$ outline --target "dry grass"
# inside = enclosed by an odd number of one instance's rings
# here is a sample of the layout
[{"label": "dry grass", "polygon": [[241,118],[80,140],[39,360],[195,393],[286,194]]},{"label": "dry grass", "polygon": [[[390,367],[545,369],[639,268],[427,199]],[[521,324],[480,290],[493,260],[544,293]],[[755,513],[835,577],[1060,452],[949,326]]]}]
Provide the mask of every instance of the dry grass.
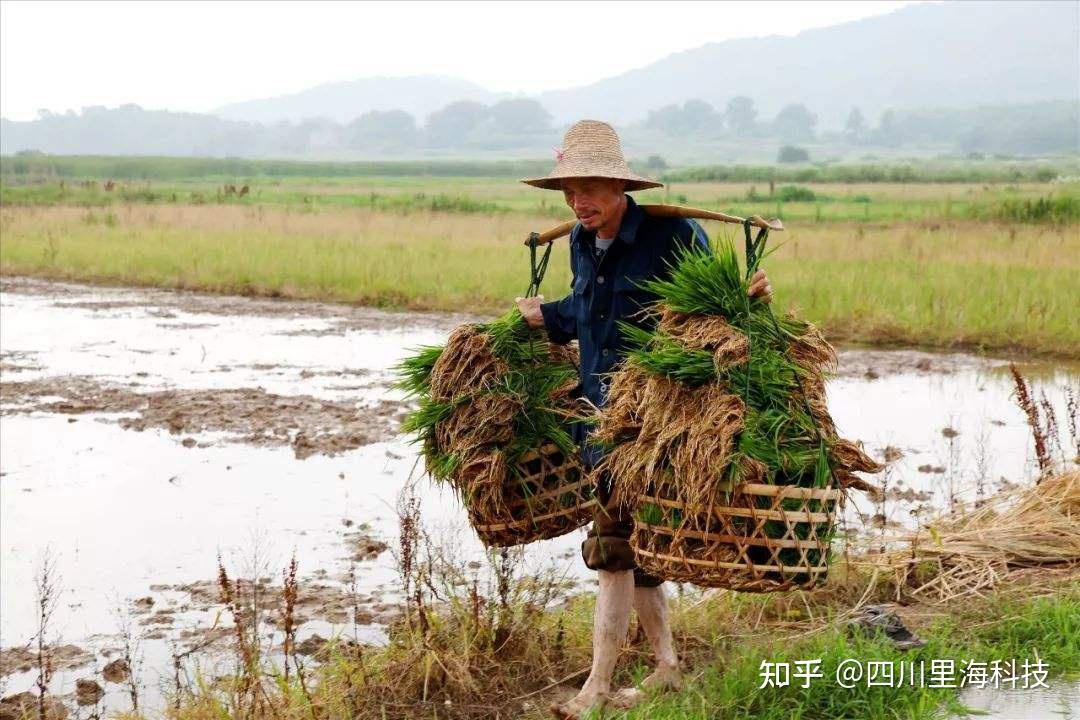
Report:
[{"label": "dry grass", "polygon": [[866,558],[873,567],[891,574],[897,593],[924,600],[949,601],[987,593],[1012,572],[1019,569],[1080,563],[1080,470],[1046,478],[1035,486],[996,495],[987,502],[957,516],[948,515],[918,531],[893,540],[908,547],[877,558]]},{"label": "dry grass", "polygon": [[[636,507],[640,498],[651,487],[666,486],[669,473],[674,474],[676,495],[680,501],[694,507],[710,506],[720,481],[732,460],[735,439],[743,424],[745,403],[724,384],[710,383],[694,388],[662,376],[641,377],[635,368],[618,371],[609,392],[616,415],[601,414],[596,440],[628,436],[608,453],[598,467],[597,473],[609,473],[619,501],[628,507]],[[617,393],[637,382],[643,382],[644,388],[631,387],[628,392],[640,402],[632,408]]]}]

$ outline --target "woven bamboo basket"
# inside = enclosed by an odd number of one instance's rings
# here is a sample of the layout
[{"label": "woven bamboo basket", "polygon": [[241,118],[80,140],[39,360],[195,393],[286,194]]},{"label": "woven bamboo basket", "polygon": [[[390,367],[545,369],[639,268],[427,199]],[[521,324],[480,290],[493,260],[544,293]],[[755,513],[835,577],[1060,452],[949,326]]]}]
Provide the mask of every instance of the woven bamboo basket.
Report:
[{"label": "woven bamboo basket", "polygon": [[630,541],[638,566],[647,572],[670,580],[746,592],[768,592],[812,588],[824,582],[827,574],[831,538],[835,529],[836,506],[842,495],[842,490],[831,488],[818,489],[787,485],[743,483],[706,506],[689,506],[675,499],[668,486],[639,496],[638,511]]},{"label": "woven bamboo basket", "polygon": [[595,505],[593,480],[583,469],[576,455],[567,458],[554,444],[546,444],[539,449],[526,453],[511,470],[506,489],[510,495],[497,516],[482,514],[469,506],[470,521],[483,543],[490,547],[508,547],[561,536],[579,528],[591,521]]}]

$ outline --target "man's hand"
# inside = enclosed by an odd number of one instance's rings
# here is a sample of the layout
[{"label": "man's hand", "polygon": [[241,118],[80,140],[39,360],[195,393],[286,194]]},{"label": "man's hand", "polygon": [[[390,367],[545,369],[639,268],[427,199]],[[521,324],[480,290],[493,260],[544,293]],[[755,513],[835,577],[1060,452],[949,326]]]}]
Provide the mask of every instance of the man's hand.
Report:
[{"label": "man's hand", "polygon": [[767,303],[771,302],[773,290],[764,270],[760,269],[752,276],[748,292],[749,297],[759,298]]},{"label": "man's hand", "polygon": [[544,299],[543,294],[538,296],[527,298],[517,297],[515,301],[519,310],[524,318],[529,327],[539,329],[544,327],[544,322],[540,307]]}]

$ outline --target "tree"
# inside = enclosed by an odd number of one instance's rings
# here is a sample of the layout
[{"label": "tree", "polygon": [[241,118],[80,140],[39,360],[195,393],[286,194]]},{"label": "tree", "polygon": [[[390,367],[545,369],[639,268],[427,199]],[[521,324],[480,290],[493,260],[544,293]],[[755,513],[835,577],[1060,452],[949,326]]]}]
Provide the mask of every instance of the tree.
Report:
[{"label": "tree", "polygon": [[435,147],[445,147],[462,144],[471,132],[475,130],[489,115],[489,107],[474,101],[457,101],[433,113],[428,117],[425,128],[430,142]]},{"label": "tree", "polygon": [[723,117],[715,111],[711,104],[699,99],[691,99],[684,102],[682,112],[684,129],[687,133],[699,135],[722,129],[723,123]]},{"label": "tree", "polygon": [[415,146],[419,135],[414,117],[401,110],[380,111],[374,110],[361,115],[348,124],[344,133],[345,144],[352,150],[365,150],[388,151],[407,149]]},{"label": "tree", "polygon": [[792,163],[809,162],[809,154],[806,149],[790,145],[786,145],[780,148],[777,159],[778,163]]},{"label": "tree", "polygon": [[291,154],[300,155],[314,151],[329,151],[341,146],[341,126],[329,119],[324,117],[305,119],[295,125],[286,122],[280,123],[278,127],[282,130],[281,140],[283,149]]},{"label": "tree", "polygon": [[805,140],[812,139],[814,135],[814,128],[817,122],[817,116],[812,113],[802,104],[789,104],[780,110],[773,123],[774,130],[779,137],[786,140]]},{"label": "tree", "polygon": [[732,97],[727,104],[724,118],[728,126],[735,135],[742,136],[752,135],[756,127],[757,111],[751,98],[744,96]]},{"label": "tree", "polygon": [[900,126],[896,112],[892,109],[888,109],[882,114],[876,134],[878,142],[883,145],[895,147],[900,144],[901,140],[900,131]]},{"label": "tree", "polygon": [[698,136],[715,134],[723,127],[723,117],[708,103],[699,99],[691,99],[684,102],[682,106],[671,104],[650,112],[646,120],[646,126],[673,136],[693,135]]},{"label": "tree", "polygon": [[844,134],[852,139],[858,139],[862,138],[866,130],[864,117],[861,111],[858,107],[852,107],[845,125]]},{"label": "tree", "polygon": [[675,128],[679,125],[680,121],[681,110],[677,104],[670,104],[649,112],[645,122],[646,127],[663,132],[667,134],[675,134]]},{"label": "tree", "polygon": [[493,128],[497,132],[515,135],[522,135],[543,134],[551,131],[552,115],[538,102],[531,99],[515,99],[500,101],[491,107],[489,113]]},{"label": "tree", "polygon": [[662,156],[654,154],[649,156],[646,161],[645,166],[648,170],[656,172],[662,171],[668,169],[669,166]]}]

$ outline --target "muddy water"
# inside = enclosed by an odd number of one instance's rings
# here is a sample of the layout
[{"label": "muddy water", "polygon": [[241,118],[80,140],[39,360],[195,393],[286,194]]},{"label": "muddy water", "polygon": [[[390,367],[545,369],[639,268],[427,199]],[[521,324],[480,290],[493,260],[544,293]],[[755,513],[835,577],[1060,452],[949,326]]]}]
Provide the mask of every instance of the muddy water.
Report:
[{"label": "muddy water", "polygon": [[960,699],[972,713],[961,717],[975,717],[984,720],[1026,720],[1043,719],[1074,720],[1080,716],[1080,682],[1064,680],[1050,680],[1048,688],[1026,689],[995,689],[987,688],[969,689],[962,692]]},{"label": "muddy water", "polygon": [[[130,617],[144,659],[140,679],[150,703],[161,700],[154,688],[171,677],[171,648],[189,648],[214,621],[213,581],[218,555],[235,575],[276,579],[294,551],[311,598],[301,606],[301,638],[338,634],[378,643],[395,611],[393,556],[378,543],[393,545],[398,532],[394,503],[415,465],[415,451],[394,431],[404,407],[390,383],[389,368],[415,345],[438,342],[465,317],[390,313],[322,304],[208,297],[160,291],[120,290],[6,279],[0,295],[0,545],[3,591],[0,595],[0,648],[24,645],[34,634],[34,574],[46,549],[56,561],[62,592],[50,635],[91,652],[93,661],[59,673],[52,686],[58,694],[71,693],[76,678],[94,677],[105,686],[109,707],[126,708],[122,687],[104,682],[99,671],[118,652],[118,616]],[[848,527],[873,534],[879,525],[911,525],[931,509],[994,491],[1004,484],[1030,482],[1034,462],[1024,418],[1011,401],[1007,361],[958,355],[851,350],[841,353],[841,374],[830,386],[831,407],[842,435],[863,441],[876,456],[892,458],[886,478],[892,499],[882,507],[865,502],[849,509]],[[423,486],[423,517],[434,532],[456,546],[463,558],[482,558],[482,550],[465,525],[461,509],[448,493]],[[528,548],[524,560],[527,568],[549,567],[590,583],[576,551],[581,532]],[[1025,365],[1037,390],[1057,409],[1066,450],[1064,387],[1078,383],[1078,368],[1060,365]],[[22,691],[32,683],[33,672],[5,666],[2,694]]]}]

